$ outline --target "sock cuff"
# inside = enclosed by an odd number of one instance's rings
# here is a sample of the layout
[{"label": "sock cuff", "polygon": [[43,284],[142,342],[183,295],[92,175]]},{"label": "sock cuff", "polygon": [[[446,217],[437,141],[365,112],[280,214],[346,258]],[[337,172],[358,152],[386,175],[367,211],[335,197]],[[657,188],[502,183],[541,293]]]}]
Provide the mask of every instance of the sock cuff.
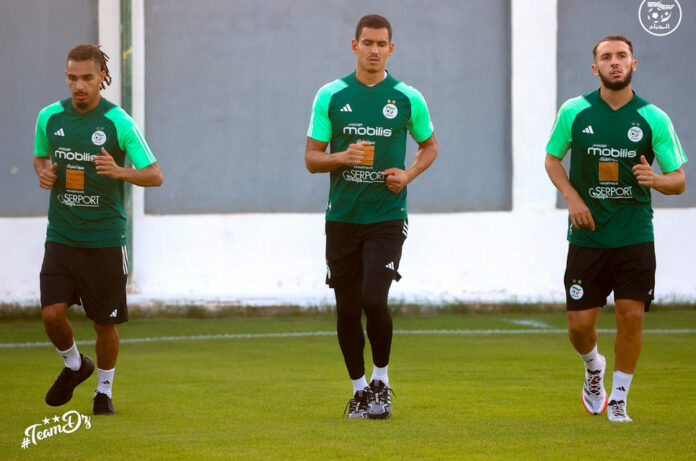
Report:
[{"label": "sock cuff", "polygon": [[65,350],[61,350],[57,348],[56,347],[56,351],[62,354],[65,354],[69,352],[74,349],[77,350],[76,343],[73,339],[73,343],[72,346]]}]

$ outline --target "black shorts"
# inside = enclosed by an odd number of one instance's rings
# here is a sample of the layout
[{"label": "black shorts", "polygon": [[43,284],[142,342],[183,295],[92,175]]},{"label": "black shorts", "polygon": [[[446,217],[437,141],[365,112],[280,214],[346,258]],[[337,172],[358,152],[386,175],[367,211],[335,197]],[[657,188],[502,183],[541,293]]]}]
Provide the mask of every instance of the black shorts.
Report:
[{"label": "black shorts", "polygon": [[82,304],[87,316],[96,323],[105,325],[122,323],[128,320],[126,297],[127,269],[127,247],[91,248],[73,247],[54,242],[45,242],[45,253],[40,275],[41,307],[65,302],[70,306],[74,304]]},{"label": "black shorts", "polygon": [[646,312],[654,296],[656,262],[653,241],[619,248],[596,248],[582,247],[571,244],[569,246],[564,282],[566,291],[567,311],[583,310],[605,305],[609,294],[613,290],[615,299],[628,299],[644,301]]},{"label": "black shorts", "polygon": [[402,277],[398,272],[403,244],[407,236],[408,228],[408,221],[401,219],[368,224],[361,224],[326,221],[326,250],[327,272],[326,282],[331,288],[336,280],[348,280],[361,279],[363,272],[367,271],[383,273],[397,281]]}]

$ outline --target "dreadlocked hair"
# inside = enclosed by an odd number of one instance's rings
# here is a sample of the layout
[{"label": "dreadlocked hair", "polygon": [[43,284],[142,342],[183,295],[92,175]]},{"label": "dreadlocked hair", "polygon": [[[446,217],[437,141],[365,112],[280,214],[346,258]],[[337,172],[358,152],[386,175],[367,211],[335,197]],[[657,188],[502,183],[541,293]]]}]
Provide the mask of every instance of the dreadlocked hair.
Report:
[{"label": "dreadlocked hair", "polygon": [[101,46],[88,43],[82,43],[73,47],[68,53],[66,62],[71,60],[81,62],[81,61],[92,60],[100,66],[100,70],[105,72],[105,76],[104,79],[100,85],[100,89],[105,89],[112,81],[107,64],[109,57],[101,50]]}]

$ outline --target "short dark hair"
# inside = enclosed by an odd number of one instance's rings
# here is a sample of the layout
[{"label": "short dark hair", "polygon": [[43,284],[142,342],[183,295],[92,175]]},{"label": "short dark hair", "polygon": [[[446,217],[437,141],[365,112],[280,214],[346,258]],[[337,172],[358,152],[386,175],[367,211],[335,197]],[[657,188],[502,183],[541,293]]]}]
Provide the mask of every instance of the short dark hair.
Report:
[{"label": "short dark hair", "polygon": [[379,29],[384,28],[388,30],[389,41],[391,42],[392,36],[392,29],[390,24],[388,20],[384,17],[380,15],[374,14],[370,14],[362,17],[358,22],[356,28],[355,40],[358,41],[364,27]]},{"label": "short dark hair", "polygon": [[632,56],[633,56],[633,47],[632,43],[630,39],[624,35],[620,34],[616,35],[611,35],[603,38],[597,42],[593,48],[593,55],[596,59],[597,49],[600,44],[604,42],[611,41],[620,41],[626,43],[628,46]]},{"label": "short dark hair", "polygon": [[110,85],[112,80],[106,63],[110,58],[101,50],[101,46],[88,43],[81,43],[70,49],[67,55],[66,65],[69,60],[80,62],[90,60],[94,61],[100,68],[100,71],[105,71],[105,76],[104,81],[100,84],[100,89],[105,89],[106,85]]}]

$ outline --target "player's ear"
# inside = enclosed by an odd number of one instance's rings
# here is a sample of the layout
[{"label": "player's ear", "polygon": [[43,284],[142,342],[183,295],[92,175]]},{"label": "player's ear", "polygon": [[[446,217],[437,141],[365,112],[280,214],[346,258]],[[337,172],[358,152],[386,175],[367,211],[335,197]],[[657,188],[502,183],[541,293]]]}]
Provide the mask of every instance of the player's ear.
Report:
[{"label": "player's ear", "polygon": [[597,66],[594,64],[591,65],[591,66],[593,73],[595,76],[599,76],[599,74]]},{"label": "player's ear", "polygon": [[357,40],[353,39],[351,41],[351,46],[352,50],[356,55],[357,53],[357,47],[358,43]]}]

